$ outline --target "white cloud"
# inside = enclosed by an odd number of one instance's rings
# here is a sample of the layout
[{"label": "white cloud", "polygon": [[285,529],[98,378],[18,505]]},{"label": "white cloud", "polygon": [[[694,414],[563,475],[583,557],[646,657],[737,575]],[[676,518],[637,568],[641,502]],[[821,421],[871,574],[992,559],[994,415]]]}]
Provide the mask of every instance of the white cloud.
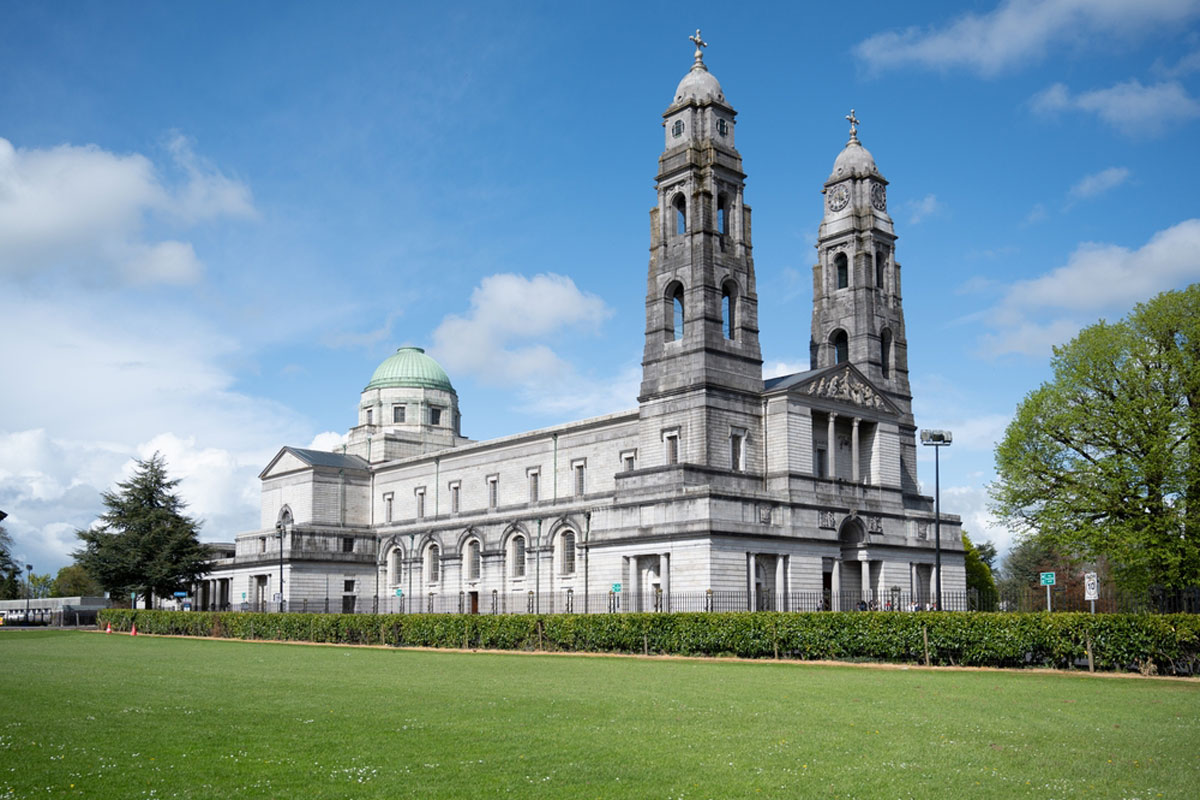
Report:
[{"label": "white cloud", "polygon": [[225,176],[191,151],[186,140],[176,135],[168,145],[175,166],[184,179],[174,185],[165,180],[151,160],[140,154],[118,155],[93,145],[81,146],[64,145],[47,149],[16,148],[7,140],[0,137],[0,274],[24,278],[59,270],[94,284],[107,282],[184,284],[194,282],[203,270],[191,244],[152,234],[148,229],[160,226],[187,226],[218,217],[252,217],[255,212],[247,186]]},{"label": "white cloud", "polygon": [[1111,311],[1123,317],[1134,303],[1146,300],[1158,293],[1200,280],[1200,263],[1194,255],[1200,251],[1200,219],[1189,219],[1156,233],[1140,248],[1134,249],[1112,244],[1086,242],[1079,245],[1064,265],[1043,276],[1013,284],[985,317],[995,331],[983,337],[984,350],[990,354],[1017,353],[1045,355],[1051,346],[1068,341],[1083,325],[1092,323],[1098,315]]},{"label": "white cloud", "polygon": [[764,362],[763,367],[763,377],[766,379],[785,376],[809,370],[811,365],[807,362],[795,362],[783,360]]},{"label": "white cloud", "polygon": [[345,433],[331,432],[323,432],[316,435],[307,446],[307,449],[317,450],[331,452],[338,450],[348,441],[348,435]]},{"label": "white cloud", "polygon": [[485,277],[473,292],[467,314],[446,316],[433,334],[433,354],[453,373],[467,373],[497,385],[517,385],[568,373],[572,369],[545,340],[552,340],[566,331],[595,329],[613,313],[600,297],[580,291],[569,277],[544,273],[533,277],[504,273]]},{"label": "white cloud", "polygon": [[959,515],[962,520],[962,527],[970,536],[973,543],[978,544],[989,540],[995,545],[1001,562],[1013,544],[1014,534],[996,520],[989,508],[990,499],[986,487],[974,486],[945,486],[941,489],[943,505],[947,512]]},{"label": "white cloud", "polygon": [[909,223],[914,225],[919,223],[926,218],[940,213],[945,207],[939,202],[934,194],[927,194],[923,198],[906,202],[903,207],[909,214]]},{"label": "white cloud", "polygon": [[1153,71],[1166,78],[1178,78],[1195,72],[1200,71],[1200,50],[1195,50],[1183,56],[1175,64],[1168,66],[1160,61],[1155,63]]},{"label": "white cloud", "polygon": [[1126,136],[1150,137],[1162,134],[1170,125],[1200,116],[1200,103],[1190,96],[1185,88],[1175,80],[1146,86],[1135,79],[1103,89],[1088,91],[1075,95],[1063,84],[1054,84],[1031,98],[1031,106],[1035,112],[1046,113],[1075,110],[1093,113]]},{"label": "white cloud", "polygon": [[18,546],[42,572],[66,564],[77,545],[72,531],[89,526],[101,510],[100,493],[127,475],[134,458],[144,458],[159,450],[166,456],[170,475],[183,479],[179,489],[193,514],[205,520],[201,538],[227,540],[240,531],[259,527],[257,474],[282,443],[308,441],[313,435],[308,422],[285,406],[236,391],[234,375],[224,364],[239,355],[237,343],[176,307],[146,308],[108,293],[99,301],[94,295],[75,300],[64,296],[51,301],[19,296],[0,316],[0,355],[8,384],[38,389],[0,393],[0,507],[12,515],[4,522]]},{"label": "white cloud", "polygon": [[996,9],[984,14],[966,13],[946,25],[924,29],[915,27],[873,35],[854,47],[855,55],[874,70],[911,65],[938,69],[965,68],[989,77],[1008,69],[1037,62],[1053,48],[1068,46],[1078,49],[1102,47],[1114,40],[1131,39],[1160,32],[1164,26],[1176,25],[1197,15],[1200,4],[1194,0],[1147,0],[1143,3],[1124,0],[1005,0]]},{"label": "white cloud", "polygon": [[1084,199],[1090,198],[1104,193],[1124,183],[1131,174],[1129,169],[1122,167],[1110,167],[1099,172],[1088,175],[1071,187],[1069,193],[1073,198]]}]

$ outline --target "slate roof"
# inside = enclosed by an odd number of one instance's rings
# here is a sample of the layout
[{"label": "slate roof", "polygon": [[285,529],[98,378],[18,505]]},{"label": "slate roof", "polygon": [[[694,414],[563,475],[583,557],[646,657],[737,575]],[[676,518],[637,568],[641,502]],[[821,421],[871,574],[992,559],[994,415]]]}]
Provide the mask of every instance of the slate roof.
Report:
[{"label": "slate roof", "polygon": [[283,450],[292,454],[311,466],[340,468],[357,469],[364,470],[369,468],[368,462],[359,456],[285,446]]}]

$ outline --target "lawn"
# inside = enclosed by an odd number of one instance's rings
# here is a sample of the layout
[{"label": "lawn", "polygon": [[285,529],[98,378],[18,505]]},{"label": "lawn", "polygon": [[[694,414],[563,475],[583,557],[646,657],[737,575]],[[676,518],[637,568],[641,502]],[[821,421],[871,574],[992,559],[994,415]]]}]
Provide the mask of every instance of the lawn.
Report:
[{"label": "lawn", "polygon": [[1195,797],[1200,780],[1200,682],[1011,672],[888,669],[785,663],[433,652],[9,630],[0,635],[0,797],[168,798],[549,797],[555,798],[904,797],[930,798]]}]

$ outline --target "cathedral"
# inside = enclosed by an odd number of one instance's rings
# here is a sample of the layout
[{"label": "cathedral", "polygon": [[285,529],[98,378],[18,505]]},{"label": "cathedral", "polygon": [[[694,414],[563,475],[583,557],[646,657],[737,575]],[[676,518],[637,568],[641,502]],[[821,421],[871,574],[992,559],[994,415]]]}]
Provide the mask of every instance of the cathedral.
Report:
[{"label": "cathedral", "polygon": [[461,436],[458,394],[444,369],[419,347],[403,347],[380,364],[360,394],[356,423],[337,453],[284,446],[261,472],[262,529],[241,534],[193,590],[194,607],[304,611],[515,613],[646,611],[891,609],[929,607],[940,581],[944,608],[960,607],[966,590],[960,518],[936,513],[933,498],[920,494],[896,236],[887,208],[887,182],[859,138],[852,111],[848,139],[823,187],[824,215],[817,235],[809,371],[763,380],[749,206],[745,203],[743,161],[735,145],[736,113],[705,63],[698,30],[694,60],[663,115],[664,149],[659,158],[650,236],[642,378],[637,408],[487,441]]}]

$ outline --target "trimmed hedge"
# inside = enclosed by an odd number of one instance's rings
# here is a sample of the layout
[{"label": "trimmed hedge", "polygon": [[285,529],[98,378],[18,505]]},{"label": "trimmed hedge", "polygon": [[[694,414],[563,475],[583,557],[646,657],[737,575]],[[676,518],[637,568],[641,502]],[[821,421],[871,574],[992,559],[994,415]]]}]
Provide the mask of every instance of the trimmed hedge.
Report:
[{"label": "trimmed hedge", "polygon": [[812,660],[860,660],[924,664],[928,637],[928,663],[939,665],[1072,668],[1085,664],[1090,641],[1095,669],[1195,674],[1200,666],[1200,616],[1066,613],[781,613],[777,612],[559,615],[415,615],[179,612],[108,609],[99,613],[99,626],[127,632],[135,621],[141,633],[246,639],[445,648],[634,653]]}]

